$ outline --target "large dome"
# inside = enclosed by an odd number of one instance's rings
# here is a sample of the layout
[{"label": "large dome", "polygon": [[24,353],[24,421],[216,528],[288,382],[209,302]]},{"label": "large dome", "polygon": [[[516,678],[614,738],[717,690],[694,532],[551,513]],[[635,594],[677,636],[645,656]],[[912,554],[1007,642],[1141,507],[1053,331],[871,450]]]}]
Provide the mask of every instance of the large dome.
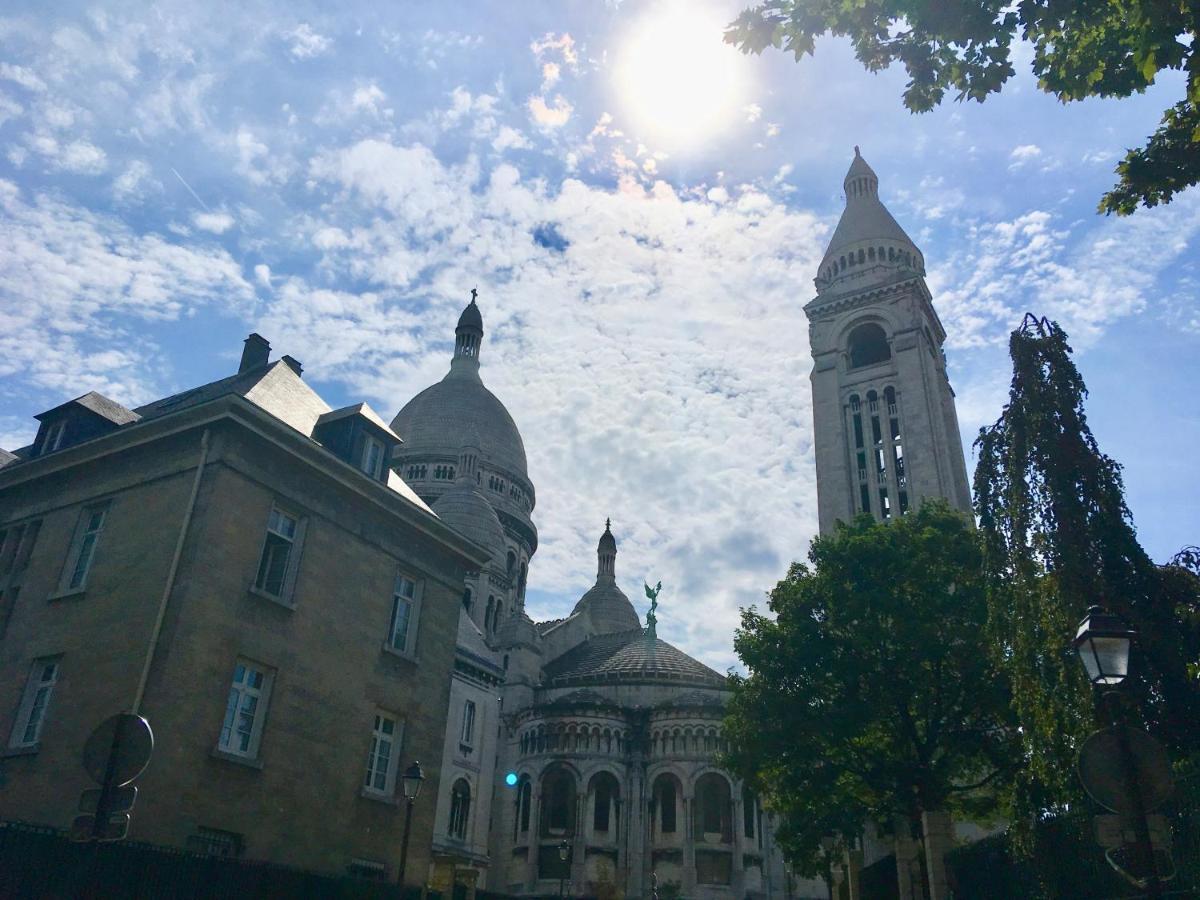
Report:
[{"label": "large dome", "polygon": [[403,440],[402,451],[406,457],[426,454],[456,457],[465,435],[470,435],[476,439],[485,460],[528,480],[526,456],[521,436],[513,419],[501,401],[484,386],[477,373],[466,369],[452,369],[443,380],[423,390],[405,405],[392,421],[391,427]]}]

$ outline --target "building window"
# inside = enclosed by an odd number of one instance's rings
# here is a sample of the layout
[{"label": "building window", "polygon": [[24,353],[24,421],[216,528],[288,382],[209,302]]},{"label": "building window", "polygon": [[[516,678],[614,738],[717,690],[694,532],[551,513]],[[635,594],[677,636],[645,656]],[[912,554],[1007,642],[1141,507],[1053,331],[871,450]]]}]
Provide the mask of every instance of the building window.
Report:
[{"label": "building window", "polygon": [[574,778],[570,772],[564,769],[559,768],[552,770],[543,777],[542,786],[542,808],[540,818],[540,827],[542,836],[560,837],[572,833],[575,820],[576,788]]},{"label": "building window", "polygon": [[0,578],[24,571],[28,566],[35,543],[40,530],[40,519],[0,530]]},{"label": "building window", "polygon": [[518,794],[518,813],[519,829],[521,833],[528,833],[530,824],[531,796],[531,782],[527,779],[523,779]]},{"label": "building window", "polygon": [[463,721],[462,725],[461,740],[462,744],[468,748],[473,747],[473,740],[475,723],[476,707],[475,703],[470,700],[466,700],[464,706]]},{"label": "building window", "polygon": [[470,787],[464,779],[458,779],[452,788],[449,827],[450,836],[461,840],[465,839],[470,810]]},{"label": "building window", "polygon": [[731,876],[732,860],[729,853],[697,850],[695,854],[696,874],[697,884],[727,885],[731,883]]},{"label": "building window", "polygon": [[303,526],[301,520],[273,506],[269,516],[260,562],[254,585],[255,589],[269,596],[285,601],[290,600],[293,591],[301,541]]},{"label": "building window", "polygon": [[403,574],[398,574],[395,582],[388,642],[390,648],[401,653],[411,655],[414,651],[417,613],[418,591],[416,582]]},{"label": "building window", "polygon": [[368,435],[365,438],[362,457],[360,463],[360,468],[372,478],[378,480],[382,478],[385,445],[377,439]]},{"label": "building window", "polygon": [[698,836],[703,834],[707,842],[732,843],[731,795],[728,782],[722,777],[714,773],[707,773],[697,781],[695,792],[695,829]]},{"label": "building window", "polygon": [[603,772],[595,776],[592,783],[593,816],[592,829],[595,833],[608,833],[613,825],[612,830],[616,831],[616,822],[610,821],[615,817],[611,815],[618,802],[619,788],[615,778],[609,773]]},{"label": "building window", "polygon": [[13,585],[0,590],[0,639],[5,636],[9,622],[14,611],[21,586]]},{"label": "building window", "polygon": [[66,428],[66,420],[64,419],[47,426],[41,449],[39,455],[43,455],[57,451],[62,446]]},{"label": "building window", "polygon": [[34,660],[28,677],[9,742],[11,748],[32,746],[38,743],[49,706],[54,687],[59,677],[59,658],[41,658]]},{"label": "building window", "polygon": [[743,829],[745,837],[751,839],[755,838],[755,828],[757,813],[756,799],[752,792],[744,788],[742,796],[743,812]]},{"label": "building window", "polygon": [[384,713],[375,713],[371,743],[364,782],[364,788],[370,792],[388,796],[393,795],[398,751],[399,726],[396,719]]},{"label": "building window", "polygon": [[660,823],[660,834],[674,834],[677,829],[677,784],[673,777],[668,775],[662,775],[656,782],[654,790],[656,801],[659,809]]},{"label": "building window", "polygon": [[196,834],[188,836],[185,847],[190,851],[207,856],[230,858],[237,858],[241,856],[244,848],[244,840],[242,835],[238,833],[200,826]]},{"label": "building window", "polygon": [[880,325],[871,322],[858,325],[850,334],[847,340],[847,349],[849,357],[849,367],[853,369],[883,362],[891,358],[891,352],[886,333]]},{"label": "building window", "polygon": [[82,590],[86,585],[87,577],[94,559],[97,545],[105,520],[108,507],[107,502],[87,507],[83,510],[64,569],[60,591],[64,592]]},{"label": "building window", "polygon": [[257,758],[273,675],[264,668],[255,663],[239,660],[235,666],[218,746],[220,750],[249,758]]}]

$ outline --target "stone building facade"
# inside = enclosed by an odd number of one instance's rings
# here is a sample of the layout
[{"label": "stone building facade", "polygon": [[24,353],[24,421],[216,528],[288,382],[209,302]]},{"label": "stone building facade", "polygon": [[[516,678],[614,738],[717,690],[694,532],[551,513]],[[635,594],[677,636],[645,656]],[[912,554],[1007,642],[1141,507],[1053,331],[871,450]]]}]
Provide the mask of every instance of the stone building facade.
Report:
[{"label": "stone building facade", "polygon": [[[237,374],[131,411],[92,393],[42,414],[36,441],[0,466],[0,797],[4,817],[67,827],[84,789],[94,787],[81,765],[81,751],[91,730],[114,713],[135,709],[149,720],[157,742],[133,811],[130,837],[222,855],[241,855],[315,870],[395,879],[404,815],[397,774],[418,757],[432,783],[439,781],[463,582],[488,556],[441,520],[387,466],[399,437],[364,404],[333,411],[304,381],[295,359],[270,362],[267,342],[252,334]],[[418,804],[412,825],[410,871],[423,872],[428,864],[436,811]]]},{"label": "stone building facade", "polygon": [[[438,889],[479,887],[520,896],[553,895],[565,880],[574,896],[650,896],[652,874],[663,891],[676,890],[690,898],[824,897],[822,885],[790,882],[772,835],[772,821],[740,784],[716,766],[727,679],[658,637],[654,626],[646,627],[616,580],[616,539],[607,525],[598,543],[596,581],[564,619],[536,623],[525,611],[525,588],[538,537],[531,517],[536,500],[520,432],[502,403],[484,386],[479,369],[484,334],[482,316],[474,297],[460,317],[448,375],[407,402],[391,423],[406,440],[395,456],[395,469],[445,522],[491,552],[491,559],[464,579],[458,649],[462,659],[498,661],[503,683],[476,682],[476,728],[484,705],[498,713],[470,747],[479,770],[463,768],[462,743],[465,695],[452,699],[442,771],[460,773],[441,784],[430,881]],[[566,863],[559,856],[564,842],[570,847]]]}]

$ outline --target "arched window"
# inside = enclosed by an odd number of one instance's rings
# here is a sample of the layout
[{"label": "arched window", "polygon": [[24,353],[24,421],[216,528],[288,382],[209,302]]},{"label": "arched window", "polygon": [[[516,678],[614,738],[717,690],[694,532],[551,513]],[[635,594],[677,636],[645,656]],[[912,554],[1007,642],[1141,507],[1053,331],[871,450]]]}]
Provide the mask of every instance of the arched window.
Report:
[{"label": "arched window", "polygon": [[468,587],[464,589],[462,601],[464,610],[470,613],[472,606],[473,595],[471,589]]},{"label": "arched window", "polygon": [[527,565],[523,560],[520,566],[520,572],[518,582],[518,599],[524,599],[526,587]]},{"label": "arched window", "polygon": [[757,804],[755,795],[747,788],[744,787],[742,793],[743,817],[743,830],[745,838],[755,839],[757,819]]},{"label": "arched window", "polygon": [[866,258],[864,249],[860,248],[857,252],[857,258],[860,265],[864,264]]},{"label": "arched window", "polygon": [[576,795],[575,779],[569,770],[557,768],[547,772],[542,781],[542,806],[540,820],[540,830],[543,837],[556,837],[570,835],[574,830]]},{"label": "arched window", "polygon": [[513,576],[516,563],[516,554],[510,550],[507,555],[506,569],[506,573],[511,580],[512,576]]},{"label": "arched window", "polygon": [[619,829],[619,786],[614,776],[607,772],[601,772],[593,777],[589,786],[589,790],[592,806],[592,832],[598,834],[616,833]]},{"label": "arched window", "polygon": [[659,834],[675,834],[677,830],[678,803],[682,792],[677,778],[670,774],[662,774],[654,782],[652,793],[653,802],[655,807],[654,824]]},{"label": "arched window", "polygon": [[531,798],[531,782],[527,776],[522,776],[518,786],[516,801],[516,815],[514,819],[514,840],[518,832],[525,835],[529,831]]},{"label": "arched window", "polygon": [[731,793],[728,781],[723,776],[710,771],[697,780],[695,791],[695,832],[698,839],[702,836],[706,843],[732,843],[732,820]]},{"label": "arched window", "polygon": [[869,260],[874,261],[876,256],[876,252],[874,247],[869,247],[867,256]]},{"label": "arched window", "polygon": [[449,832],[451,836],[460,840],[465,839],[470,811],[471,794],[469,786],[464,779],[458,779],[452,788],[449,827]]},{"label": "arched window", "polygon": [[495,625],[495,600],[494,596],[489,596],[487,601],[484,622],[484,630],[485,634],[489,634],[494,631]]},{"label": "arched window", "polygon": [[882,362],[892,357],[886,334],[881,326],[871,321],[858,326],[851,331],[847,340],[850,368],[856,368]]}]

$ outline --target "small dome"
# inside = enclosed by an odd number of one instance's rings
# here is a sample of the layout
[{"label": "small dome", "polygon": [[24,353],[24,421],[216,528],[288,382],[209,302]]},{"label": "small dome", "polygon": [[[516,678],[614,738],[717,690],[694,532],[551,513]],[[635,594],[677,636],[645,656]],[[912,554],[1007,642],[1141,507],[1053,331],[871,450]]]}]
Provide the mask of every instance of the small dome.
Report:
[{"label": "small dome", "polygon": [[472,483],[461,481],[445,493],[433,504],[432,510],[445,523],[468,539],[492,552],[492,560],[499,560],[503,555],[505,540],[503,528],[493,508]]},{"label": "small dome", "polygon": [[606,528],[599,541],[598,546],[598,554],[616,554],[616,543],[611,531],[611,520],[606,520]]},{"label": "small dome", "polygon": [[482,332],[483,328],[482,316],[474,296],[470,302],[461,314],[456,327],[456,331],[465,328],[470,328]]},{"label": "small dome", "polygon": [[601,577],[597,583],[582,596],[571,613],[586,611],[598,633],[606,634],[640,627],[640,619],[631,602],[612,579]]}]

